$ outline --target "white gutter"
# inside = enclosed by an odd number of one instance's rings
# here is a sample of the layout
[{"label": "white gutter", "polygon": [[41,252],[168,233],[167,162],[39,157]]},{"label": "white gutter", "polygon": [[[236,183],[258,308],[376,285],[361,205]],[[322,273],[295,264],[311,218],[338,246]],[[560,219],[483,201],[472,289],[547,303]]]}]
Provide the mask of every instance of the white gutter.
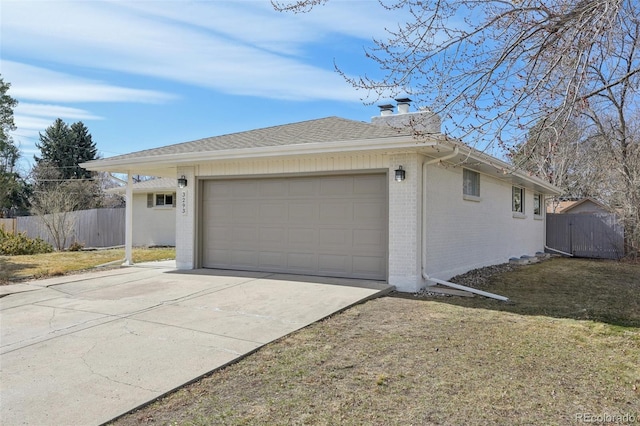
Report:
[{"label": "white gutter", "polygon": [[452,158],[458,155],[459,151],[459,147],[457,146],[456,145],[452,153],[447,155],[430,160],[424,163],[423,164],[423,177],[425,174],[425,166],[431,164],[438,163],[438,162]]},{"label": "white gutter", "polygon": [[421,264],[422,278],[426,280],[428,285],[429,281],[442,285],[456,289],[503,301],[510,301],[507,297],[469,287],[430,277],[425,271],[426,259],[426,237],[425,214],[427,200],[424,195],[427,182],[426,166],[432,164],[455,157],[459,152],[458,146],[456,146],[451,154],[438,158],[424,162],[422,166],[423,180],[423,185],[422,190],[423,200],[422,217],[421,248],[422,252],[421,256],[422,266]]}]

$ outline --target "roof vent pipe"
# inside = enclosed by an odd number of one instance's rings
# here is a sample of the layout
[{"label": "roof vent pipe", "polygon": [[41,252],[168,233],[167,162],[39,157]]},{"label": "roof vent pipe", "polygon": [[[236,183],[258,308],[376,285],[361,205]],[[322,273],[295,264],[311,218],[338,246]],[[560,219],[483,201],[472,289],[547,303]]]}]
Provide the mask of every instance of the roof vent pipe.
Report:
[{"label": "roof vent pipe", "polygon": [[398,114],[404,114],[409,113],[409,109],[411,101],[411,99],[407,98],[399,98],[395,99],[397,102]]},{"label": "roof vent pipe", "polygon": [[394,106],[390,104],[383,104],[385,105],[381,105],[377,106],[380,108],[380,115],[383,116],[389,116],[393,114]]}]

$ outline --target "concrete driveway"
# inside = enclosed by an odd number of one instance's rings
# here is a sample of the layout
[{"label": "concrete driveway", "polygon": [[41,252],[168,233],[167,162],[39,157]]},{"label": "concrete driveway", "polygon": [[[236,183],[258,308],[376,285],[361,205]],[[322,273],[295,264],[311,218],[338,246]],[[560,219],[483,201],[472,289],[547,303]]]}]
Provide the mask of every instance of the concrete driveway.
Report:
[{"label": "concrete driveway", "polygon": [[30,282],[0,287],[1,334],[0,339],[0,423],[5,426],[21,424],[40,425],[82,425],[101,424],[254,351],[265,344],[358,302],[387,292],[391,287],[379,282],[226,271],[202,270],[177,273],[170,262],[165,262]]}]

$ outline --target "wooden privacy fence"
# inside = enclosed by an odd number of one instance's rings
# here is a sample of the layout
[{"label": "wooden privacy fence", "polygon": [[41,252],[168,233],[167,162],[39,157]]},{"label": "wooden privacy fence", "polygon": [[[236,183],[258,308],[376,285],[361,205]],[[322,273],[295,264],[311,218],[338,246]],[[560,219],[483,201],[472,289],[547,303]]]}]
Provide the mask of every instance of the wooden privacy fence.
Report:
[{"label": "wooden privacy fence", "polygon": [[[125,229],[125,209],[121,208],[113,209],[95,209],[72,212],[68,213],[70,222],[74,226],[67,239],[67,247],[76,241],[86,247],[108,247],[124,245]],[[16,217],[16,232],[24,232],[31,238],[38,237],[56,246],[54,242],[47,231],[46,227],[41,218],[37,216]]]},{"label": "wooden privacy fence", "polygon": [[572,254],[577,257],[613,259],[619,259],[624,256],[624,229],[615,214],[605,214],[595,213],[593,214],[547,214],[547,226],[546,230],[547,240],[547,246],[557,250]]},{"label": "wooden privacy fence", "polygon": [[16,219],[14,218],[0,218],[0,228],[1,228],[6,232],[10,234],[15,234],[16,232]]}]

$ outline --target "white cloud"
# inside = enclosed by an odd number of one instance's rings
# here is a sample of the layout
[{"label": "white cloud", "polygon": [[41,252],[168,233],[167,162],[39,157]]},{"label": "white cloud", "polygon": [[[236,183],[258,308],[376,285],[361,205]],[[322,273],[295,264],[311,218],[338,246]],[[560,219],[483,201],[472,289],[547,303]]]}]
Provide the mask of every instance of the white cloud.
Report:
[{"label": "white cloud", "polygon": [[[57,2],[10,2],[3,4],[2,31],[5,53],[18,55],[27,51],[37,60],[95,70],[107,70],[159,78],[217,90],[223,93],[259,96],[268,98],[358,101],[360,96],[334,72],[330,58],[320,66],[314,64],[314,53],[305,50],[309,44],[337,34],[368,38],[380,32],[391,15],[365,1],[350,2],[333,1],[309,14],[297,15],[272,11],[269,2],[124,2]],[[21,88],[21,96],[38,97],[41,101],[70,95],[67,101],[75,100],[80,92],[95,97],[137,97],[130,89],[93,85],[90,90],[72,91],[30,86]]]},{"label": "white cloud", "polygon": [[13,112],[17,116],[33,116],[40,117],[59,118],[77,120],[100,120],[104,118],[93,114],[83,109],[56,105],[44,104],[39,104],[20,102]]},{"label": "white cloud", "polygon": [[11,94],[14,98],[47,102],[126,102],[159,103],[165,102],[175,98],[175,96],[157,91],[144,90],[122,87],[78,77],[68,74],[49,70],[17,62],[2,60],[0,65],[5,81],[11,82]]}]

